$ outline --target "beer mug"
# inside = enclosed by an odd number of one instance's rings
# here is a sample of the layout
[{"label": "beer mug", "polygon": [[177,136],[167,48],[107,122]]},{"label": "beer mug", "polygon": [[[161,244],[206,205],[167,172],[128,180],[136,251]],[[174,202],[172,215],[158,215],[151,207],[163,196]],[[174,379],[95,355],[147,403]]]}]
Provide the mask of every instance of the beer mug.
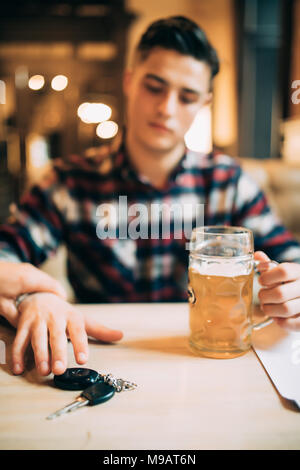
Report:
[{"label": "beer mug", "polygon": [[190,330],[189,345],[194,353],[215,358],[232,358],[243,354],[251,348],[251,335],[253,328],[260,328],[270,323],[270,318],[254,325],[252,319],[253,297],[253,282],[255,265],[254,256],[254,245],[252,231],[243,227],[211,226],[203,226],[193,230],[191,235],[188,276],[189,280],[188,291],[189,297]]}]

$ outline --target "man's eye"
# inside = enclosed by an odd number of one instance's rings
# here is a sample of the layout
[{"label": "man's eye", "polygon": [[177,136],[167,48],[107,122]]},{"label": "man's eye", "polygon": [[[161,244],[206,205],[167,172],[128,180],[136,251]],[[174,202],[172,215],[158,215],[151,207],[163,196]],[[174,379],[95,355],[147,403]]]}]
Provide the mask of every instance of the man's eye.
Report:
[{"label": "man's eye", "polygon": [[191,104],[196,102],[197,100],[197,99],[193,97],[193,98],[185,96],[181,96],[180,99],[182,103],[187,104]]},{"label": "man's eye", "polygon": [[146,89],[152,93],[157,94],[161,92],[162,92],[162,88],[161,87],[157,87],[147,84],[145,84]]}]

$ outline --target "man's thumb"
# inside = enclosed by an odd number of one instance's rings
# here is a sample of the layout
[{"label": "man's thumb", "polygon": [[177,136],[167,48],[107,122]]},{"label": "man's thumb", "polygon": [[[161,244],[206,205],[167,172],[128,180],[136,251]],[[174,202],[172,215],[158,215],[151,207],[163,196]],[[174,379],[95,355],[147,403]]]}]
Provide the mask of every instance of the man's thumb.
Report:
[{"label": "man's thumb", "polygon": [[123,335],[122,331],[118,330],[111,329],[99,324],[98,319],[94,316],[85,315],[85,326],[87,335],[104,342],[113,342],[118,341],[122,339]]},{"label": "man's thumb", "polygon": [[256,261],[265,262],[269,262],[270,260],[270,258],[262,251],[256,251],[254,254],[254,258]]}]

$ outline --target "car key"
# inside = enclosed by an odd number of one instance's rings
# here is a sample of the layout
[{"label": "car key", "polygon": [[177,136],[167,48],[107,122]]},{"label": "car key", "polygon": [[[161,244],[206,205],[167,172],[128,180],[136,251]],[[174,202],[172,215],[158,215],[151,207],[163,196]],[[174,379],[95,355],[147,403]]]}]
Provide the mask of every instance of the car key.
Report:
[{"label": "car key", "polygon": [[54,382],[55,386],[61,389],[68,390],[84,390],[94,384],[100,381],[104,382],[104,378],[96,371],[91,369],[76,367],[74,368],[69,368],[62,374],[58,375],[54,375]]},{"label": "car key", "polygon": [[117,392],[125,391],[130,390],[137,388],[137,385],[134,383],[120,378],[116,378],[111,374],[101,374],[94,370],[85,368],[76,367],[74,368],[68,368],[63,374],[59,375],[54,375],[54,383],[56,387],[66,390],[83,390],[95,383],[100,382],[104,382],[108,384],[113,386]]},{"label": "car key", "polygon": [[49,415],[46,419],[50,420],[60,416],[69,412],[75,411],[77,409],[87,405],[94,406],[109,400],[115,393],[115,388],[107,383],[101,381],[94,384],[86,389],[77,397],[75,401],[55,412]]}]

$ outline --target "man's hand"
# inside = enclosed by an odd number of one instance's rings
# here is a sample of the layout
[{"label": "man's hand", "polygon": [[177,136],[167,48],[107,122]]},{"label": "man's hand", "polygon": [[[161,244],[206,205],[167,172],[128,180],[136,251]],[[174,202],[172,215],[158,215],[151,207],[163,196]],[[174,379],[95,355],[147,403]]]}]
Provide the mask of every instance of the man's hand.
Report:
[{"label": "man's hand", "polygon": [[12,326],[16,327],[18,320],[18,313],[14,301],[18,296],[24,293],[39,292],[52,292],[65,299],[67,296],[65,291],[59,282],[39,269],[28,263],[20,263],[0,261],[0,313]]},{"label": "man's hand", "polygon": [[300,330],[300,264],[285,262],[273,267],[269,264],[270,260],[266,254],[262,252],[255,252],[255,259],[262,262],[256,267],[261,273],[259,277],[259,282],[263,287],[258,294],[260,302],[261,308],[266,315],[273,318],[279,325],[291,330]]},{"label": "man's hand", "polygon": [[[86,317],[66,301],[51,293],[38,293],[29,297],[22,302],[19,308],[20,313],[17,328],[17,333],[13,345],[12,352],[13,370],[16,375],[24,372],[24,356],[27,346],[31,343],[38,372],[42,375],[48,375],[51,371],[55,374],[61,374],[67,369],[67,337],[69,337],[73,345],[75,358],[78,364],[84,364],[88,358],[88,342],[87,335],[106,342],[119,341],[123,335],[121,331],[109,329],[101,325],[97,319]],[[50,348],[49,352],[48,341]]]},{"label": "man's hand", "polygon": [[66,294],[59,282],[39,269],[28,263],[19,263],[0,261],[0,295],[9,298],[15,298],[24,293],[41,291],[52,292],[65,298]]}]

